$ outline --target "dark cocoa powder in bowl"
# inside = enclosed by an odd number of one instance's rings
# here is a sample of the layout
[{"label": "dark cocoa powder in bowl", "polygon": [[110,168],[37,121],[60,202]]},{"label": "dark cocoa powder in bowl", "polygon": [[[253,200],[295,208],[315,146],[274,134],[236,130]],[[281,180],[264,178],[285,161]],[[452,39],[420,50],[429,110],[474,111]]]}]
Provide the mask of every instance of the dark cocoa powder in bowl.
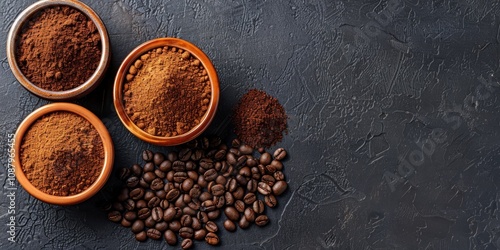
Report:
[{"label": "dark cocoa powder in bowl", "polygon": [[58,196],[68,196],[80,193],[87,189],[96,181],[102,170],[104,162],[104,150],[103,143],[100,136],[95,128],[91,123],[80,116],[71,112],[53,112],[43,116],[33,123],[24,136],[21,144],[20,155],[21,165],[24,173],[29,181],[38,189],[48,194]]},{"label": "dark cocoa powder in bowl", "polygon": [[69,6],[58,6],[54,7],[48,7],[35,14],[24,26],[19,36],[19,40],[17,44],[16,57],[17,63],[21,71],[29,81],[40,88],[52,91],[64,91],[78,87],[89,79],[98,67],[102,51],[101,44],[101,39],[96,26],[88,17],[79,11]]},{"label": "dark cocoa powder in bowl", "polygon": [[186,51],[173,47],[162,47],[150,51],[142,55],[129,69],[123,89],[125,110],[130,119],[142,130],[152,135],[167,137],[184,134],[199,124],[206,112],[211,98],[211,87],[207,72],[199,60]]}]

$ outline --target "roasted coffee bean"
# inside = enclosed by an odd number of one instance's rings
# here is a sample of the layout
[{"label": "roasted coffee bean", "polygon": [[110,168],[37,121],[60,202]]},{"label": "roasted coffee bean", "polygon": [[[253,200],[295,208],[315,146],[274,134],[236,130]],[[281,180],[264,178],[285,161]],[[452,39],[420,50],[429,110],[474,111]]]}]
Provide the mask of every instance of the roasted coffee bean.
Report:
[{"label": "roasted coffee bean", "polygon": [[146,241],[147,237],[147,233],[144,231],[140,231],[142,232],[137,232],[139,233],[135,234],[135,238],[136,240],[141,242]]},{"label": "roasted coffee bean", "polygon": [[191,202],[192,200],[192,198],[188,195],[190,194],[185,193],[187,194],[183,194],[182,197],[185,204],[187,204]]},{"label": "roasted coffee bean", "polygon": [[264,225],[268,224],[269,220],[268,216],[266,215],[259,215],[255,220],[255,224],[258,226],[264,226]]},{"label": "roasted coffee bean", "polygon": [[247,159],[247,156],[246,155],[243,155],[239,156],[235,165],[233,165],[237,168],[243,167],[246,163]]},{"label": "roasted coffee bean", "polygon": [[142,172],[142,167],[140,165],[136,164],[134,164],[131,168],[131,170],[132,174],[136,176],[137,177],[141,176]]},{"label": "roasted coffee bean", "polygon": [[216,210],[214,210],[207,213],[208,218],[209,220],[213,220],[217,219],[220,215],[220,210],[218,209]]},{"label": "roasted coffee bean", "polygon": [[234,155],[236,158],[237,159],[241,154],[237,148],[231,148],[230,150],[229,148],[229,153],[235,154]]},{"label": "roasted coffee bean", "polygon": [[252,154],[253,152],[253,148],[251,146],[243,144],[244,145],[240,145],[239,150],[241,154],[246,154],[244,155]]},{"label": "roasted coffee bean", "polygon": [[271,154],[266,152],[267,153],[263,153],[260,157],[259,160],[260,164],[261,164],[265,166],[270,164],[272,160],[272,158]]},{"label": "roasted coffee bean", "polygon": [[179,236],[185,239],[188,238],[192,238],[194,233],[194,230],[192,228],[188,227],[183,227],[181,228],[180,228],[179,232]]},{"label": "roasted coffee bean", "polygon": [[162,189],[163,190],[159,190],[155,192],[156,197],[161,198],[159,199],[164,199],[166,196],[166,192]]},{"label": "roasted coffee bean", "polygon": [[169,152],[167,155],[167,159],[172,162],[178,159],[178,154],[175,152]]},{"label": "roasted coffee bean", "polygon": [[218,150],[215,155],[214,158],[217,160],[221,160],[225,158],[226,156],[226,152],[227,154],[226,150]]},{"label": "roasted coffee bean", "polygon": [[238,211],[236,208],[229,206],[224,208],[224,213],[229,220],[236,221],[238,220],[240,215]]},{"label": "roasted coffee bean", "polygon": [[193,151],[191,155],[191,160],[195,161],[199,161],[200,159],[204,157],[204,151],[200,149],[197,149]]},{"label": "roasted coffee bean", "polygon": [[241,187],[237,187],[235,191],[232,193],[235,199],[239,200],[243,199],[243,198],[245,194],[245,192],[243,188]]},{"label": "roasted coffee bean", "polygon": [[210,146],[210,142],[208,138],[206,137],[202,137],[199,141],[199,146],[203,149],[208,149]]},{"label": "roasted coffee bean", "polygon": [[258,185],[258,189],[257,187],[258,192],[262,194],[263,195],[269,195],[272,191],[271,187],[267,184],[264,182],[259,182]]},{"label": "roasted coffee bean", "polygon": [[156,222],[151,216],[145,219],[145,226],[149,228],[153,228],[156,224]]},{"label": "roasted coffee bean", "polygon": [[162,171],[159,169],[155,169],[154,172],[157,177],[163,179],[166,177],[166,173]]},{"label": "roasted coffee bean", "polygon": [[192,188],[194,184],[194,183],[193,179],[189,178],[185,179],[182,183],[181,188],[184,192],[189,192]]},{"label": "roasted coffee bean", "polygon": [[122,218],[121,223],[122,226],[125,227],[131,227],[132,223],[132,222],[124,218]]},{"label": "roasted coffee bean", "polygon": [[184,180],[188,178],[186,172],[175,172],[173,178],[174,182],[178,183],[182,183]]},{"label": "roasted coffee bean", "polygon": [[134,221],[134,222],[131,227],[132,232],[136,234],[142,231],[143,231],[144,227],[145,226],[143,221],[141,220],[138,220]]},{"label": "roasted coffee bean", "polygon": [[200,209],[200,211],[208,212],[213,211],[217,208],[216,207],[213,201],[211,200],[206,200],[202,202]]},{"label": "roasted coffee bean", "polygon": [[191,226],[194,230],[198,230],[202,228],[202,225],[199,219],[195,217],[190,217],[192,218],[192,222]]},{"label": "roasted coffee bean", "polygon": [[176,200],[179,196],[180,195],[180,191],[179,190],[174,188],[174,189],[171,190],[167,193],[166,198],[168,201],[172,202]]},{"label": "roasted coffee bean", "polygon": [[272,187],[274,185],[275,181],[276,181],[274,177],[270,175],[263,175],[261,179],[261,181],[267,184],[268,186]]},{"label": "roasted coffee bean", "polygon": [[153,156],[154,156],[152,151],[148,150],[144,150],[142,154],[142,159],[147,162],[149,162],[153,160]]},{"label": "roasted coffee bean", "polygon": [[230,152],[228,154],[227,152],[226,159],[227,163],[234,166],[237,162],[237,160],[236,155]]},{"label": "roasted coffee bean", "polygon": [[198,211],[197,216],[197,218],[201,221],[199,222],[205,223],[209,220],[208,217],[207,213],[202,211]]},{"label": "roasted coffee bean", "polygon": [[216,207],[218,209],[222,208],[225,204],[225,200],[224,196],[220,195],[222,196],[214,196],[213,200]]},{"label": "roasted coffee bean", "polygon": [[250,222],[247,220],[246,220],[245,216],[242,216],[239,221],[238,224],[240,228],[245,229],[249,227],[250,226]]},{"label": "roasted coffee bean", "polygon": [[155,153],[153,157],[153,161],[156,166],[159,166],[165,159],[165,155],[159,152],[158,152],[156,153]]},{"label": "roasted coffee bean", "polygon": [[123,205],[125,209],[130,211],[135,209],[136,205],[136,202],[135,201],[131,199],[127,199],[123,204]]},{"label": "roasted coffee bean", "polygon": [[285,149],[283,148],[279,148],[277,149],[276,149],[273,155],[275,157],[273,158],[280,161],[282,160],[286,157],[287,153]]},{"label": "roasted coffee bean", "polygon": [[155,197],[155,193],[153,191],[149,190],[145,192],[144,193],[143,199],[148,202],[154,197]]},{"label": "roasted coffee bean", "polygon": [[253,201],[254,203],[256,199],[256,195],[253,193],[248,193],[244,196],[243,200],[245,204],[249,205],[253,204]]},{"label": "roasted coffee bean", "polygon": [[154,221],[159,222],[163,220],[163,212],[162,208],[158,207],[154,207],[151,212],[151,216]]},{"label": "roasted coffee bean", "polygon": [[151,183],[150,188],[153,190],[157,191],[163,189],[164,185],[163,180],[159,178],[154,179]]},{"label": "roasted coffee bean", "polygon": [[216,149],[211,149],[211,150],[207,152],[205,156],[208,158],[214,158],[216,153],[217,153],[218,150]]},{"label": "roasted coffee bean", "polygon": [[186,163],[182,161],[178,160],[176,161],[174,161],[172,165],[172,170],[178,172],[182,172],[186,171]]},{"label": "roasted coffee bean", "polygon": [[174,220],[170,222],[169,223],[169,229],[170,229],[175,232],[178,232],[182,226],[178,220]]},{"label": "roasted coffee bean", "polygon": [[267,165],[266,168],[266,172],[269,173],[275,173],[277,170],[275,166],[271,165]]},{"label": "roasted coffee bean", "polygon": [[287,188],[287,183],[284,181],[277,181],[272,188],[272,191],[274,195],[281,195]]},{"label": "roasted coffee bean", "polygon": [[156,229],[160,231],[161,232],[163,232],[168,229],[168,223],[164,221],[163,221],[156,223],[155,228]]},{"label": "roasted coffee bean", "polygon": [[193,139],[193,140],[186,142],[183,146],[188,148],[193,149],[197,147],[198,147],[199,143],[197,139]]},{"label": "roasted coffee bean", "polygon": [[247,221],[252,222],[255,220],[255,213],[253,209],[249,207],[245,209],[244,214],[245,217]]},{"label": "roasted coffee bean", "polygon": [[137,213],[134,211],[130,211],[126,212],[123,216],[126,220],[130,221],[134,221],[137,217]]},{"label": "roasted coffee bean", "polygon": [[225,200],[225,204],[228,205],[233,205],[235,200],[233,195],[231,194],[233,193],[227,192],[224,194]]},{"label": "roasted coffee bean", "polygon": [[199,185],[198,184],[194,184],[192,188],[189,190],[189,194],[192,198],[197,199],[201,194],[201,189]]},{"label": "roasted coffee bean", "polygon": [[235,177],[237,181],[240,185],[245,186],[247,185],[248,180],[245,176],[238,174],[239,175],[235,175],[237,176]]},{"label": "roasted coffee bean", "polygon": [[215,148],[219,146],[222,142],[221,138],[217,136],[210,136],[209,139],[209,147],[211,148]]},{"label": "roasted coffee bean", "polygon": [[252,192],[252,193],[257,191],[257,188],[258,184],[257,180],[253,179],[252,178],[249,182],[248,180],[247,186],[247,190],[248,192]]},{"label": "roasted coffee bean", "polygon": [[151,228],[147,230],[147,236],[152,239],[155,240],[159,240],[161,237],[161,232],[159,230],[152,228]]},{"label": "roasted coffee bean", "polygon": [[132,176],[128,178],[126,182],[126,186],[130,188],[132,188],[136,187],[139,183],[140,179],[136,176]]},{"label": "roasted coffee bean", "polygon": [[169,208],[170,204],[168,200],[164,199],[163,198],[160,202],[159,206],[165,211],[165,210]]},{"label": "roasted coffee bean", "polygon": [[220,184],[224,186],[225,185],[227,181],[225,177],[221,175],[220,175],[216,178],[215,182],[218,184]]},{"label": "roasted coffee bean", "polygon": [[243,176],[248,177],[252,176],[251,175],[251,169],[247,166],[243,167],[239,170],[239,172],[238,173]]},{"label": "roasted coffee bean", "polygon": [[265,206],[264,202],[261,200],[257,200],[253,203],[252,207],[255,213],[260,214],[264,212]]},{"label": "roasted coffee bean", "polygon": [[220,172],[225,173],[229,171],[229,166],[230,166],[226,161],[222,161],[221,163],[221,167]]},{"label": "roasted coffee bean", "polygon": [[199,200],[195,199],[192,200],[192,201],[187,204],[191,209],[195,210],[199,210],[200,206],[201,206],[201,202]]},{"label": "roasted coffee bean", "polygon": [[194,230],[194,234],[193,236],[195,240],[203,240],[205,237],[207,233],[208,232],[204,229],[199,229],[195,231]]},{"label": "roasted coffee bean", "polygon": [[212,181],[213,181],[217,178],[218,174],[216,170],[214,169],[210,169],[206,171],[203,175],[205,180],[209,182]]},{"label": "roasted coffee bean", "polygon": [[144,197],[144,193],[145,193],[143,188],[136,188],[131,191],[130,192],[130,197],[134,200],[139,200],[143,198]]},{"label": "roasted coffee bean", "polygon": [[232,147],[236,148],[240,146],[241,145],[241,141],[238,139],[236,138],[232,140],[231,145]]},{"label": "roasted coffee bean", "polygon": [[210,169],[214,167],[214,164],[212,160],[208,158],[202,158],[201,160],[200,158],[199,165],[200,167],[206,170]]},{"label": "roasted coffee bean", "polygon": [[236,226],[234,222],[230,220],[225,220],[223,224],[224,228],[228,231],[233,232],[236,230]]},{"label": "roasted coffee bean", "polygon": [[149,186],[149,183],[144,180],[144,178],[140,178],[139,185],[139,187],[145,188],[149,188],[150,184]]},{"label": "roasted coffee bean", "polygon": [[225,189],[223,185],[221,184],[215,184],[217,185],[213,185],[210,190],[211,190],[212,195],[217,196],[221,196],[225,193]]},{"label": "roasted coffee bean", "polygon": [[210,200],[212,199],[212,195],[208,192],[204,192],[199,196],[199,200],[202,202],[207,201],[205,200]]},{"label": "roasted coffee bean", "polygon": [[252,168],[252,167],[256,167],[258,164],[257,160],[253,157],[248,157],[246,164],[248,166]]},{"label": "roasted coffee bean", "polygon": [[219,238],[216,234],[212,232],[208,232],[205,238],[205,241],[210,245],[215,245],[219,244]]},{"label": "roasted coffee bean", "polygon": [[151,210],[148,208],[143,208],[138,211],[138,218],[142,220],[144,220],[148,218],[151,214]]},{"label": "roasted coffee bean", "polygon": [[147,206],[147,202],[144,200],[138,200],[136,203],[136,209],[139,210],[143,208],[146,208]]},{"label": "roasted coffee bean", "polygon": [[204,188],[208,186],[208,182],[205,179],[203,174],[199,175],[197,182],[197,183],[200,187]]},{"label": "roasted coffee bean", "polygon": [[159,166],[159,170],[161,170],[161,171],[166,173],[167,172],[171,170],[172,168],[172,162],[169,160],[164,160]]},{"label": "roasted coffee bean", "polygon": [[157,179],[157,177],[154,172],[146,172],[143,176],[144,181],[150,184],[156,177]]},{"label": "roasted coffee bean", "polygon": [[283,169],[283,165],[281,161],[277,160],[273,160],[270,164],[271,166],[275,166],[274,167],[277,171],[281,171]]},{"label": "roasted coffee bean", "polygon": [[119,211],[123,211],[124,209],[124,207],[122,203],[118,202],[113,202],[112,207],[112,209]]},{"label": "roasted coffee bean", "polygon": [[190,227],[192,223],[192,217],[189,215],[185,214],[181,217],[180,221],[181,225],[185,227]]},{"label": "roasted coffee bean", "polygon": [[227,183],[227,189],[229,192],[233,192],[237,189],[238,185],[237,181],[235,180],[237,179],[231,178]]},{"label": "roasted coffee bean", "polygon": [[121,180],[125,180],[130,177],[131,173],[131,170],[128,168],[124,168],[120,169],[120,170],[118,174],[119,179]]},{"label": "roasted coffee bean", "polygon": [[120,212],[118,211],[112,211],[108,213],[108,218],[110,221],[118,223],[119,222],[122,220],[122,216]]},{"label": "roasted coffee bean", "polygon": [[178,154],[179,160],[184,161],[184,162],[189,160],[191,157],[192,152],[191,149],[187,148],[183,148],[185,149],[181,149]]},{"label": "roasted coffee bean", "polygon": [[149,172],[153,172],[155,168],[154,164],[151,162],[149,162],[145,164],[143,168],[143,172],[145,173]]},{"label": "roasted coffee bean", "polygon": [[168,182],[164,184],[164,191],[168,193],[169,191],[174,189],[175,188],[173,183],[172,182]]},{"label": "roasted coffee bean", "polygon": [[188,205],[184,202],[183,195],[182,193],[176,200],[174,204],[175,207],[182,208]]},{"label": "roasted coffee bean", "polygon": [[170,230],[166,230],[164,233],[164,238],[167,243],[172,246],[176,245],[177,243],[177,235],[173,232],[175,231]]},{"label": "roasted coffee bean", "polygon": [[276,181],[281,181],[285,180],[285,176],[282,171],[277,171],[273,174],[273,178],[274,177]]},{"label": "roasted coffee bean", "polygon": [[196,216],[197,210],[195,210],[187,206],[182,209],[183,214],[186,214],[192,216]]},{"label": "roasted coffee bean", "polygon": [[271,208],[275,207],[277,205],[277,201],[274,195],[270,194],[264,197],[265,198],[264,200],[266,205]]},{"label": "roasted coffee bean", "polygon": [[237,211],[241,213],[243,213],[245,209],[245,203],[241,200],[236,200],[234,206]]},{"label": "roasted coffee bean", "polygon": [[183,239],[183,241],[181,243],[181,248],[184,249],[190,249],[193,245],[193,241],[190,239]]},{"label": "roasted coffee bean", "polygon": [[205,223],[205,228],[208,232],[212,232],[214,233],[218,231],[218,226],[212,221],[207,221],[209,222]]},{"label": "roasted coffee bean", "polygon": [[267,172],[267,170],[265,166],[261,164],[260,163],[257,167],[259,171],[259,172],[261,175],[265,175]]}]

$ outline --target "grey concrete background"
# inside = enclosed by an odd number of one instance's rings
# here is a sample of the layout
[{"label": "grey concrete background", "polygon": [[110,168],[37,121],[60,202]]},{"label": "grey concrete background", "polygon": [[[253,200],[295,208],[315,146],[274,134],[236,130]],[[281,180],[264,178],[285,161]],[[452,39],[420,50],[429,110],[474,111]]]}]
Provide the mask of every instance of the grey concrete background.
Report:
[{"label": "grey concrete background", "polygon": [[[211,58],[219,74],[221,86],[221,104],[210,131],[227,137],[231,128],[227,118],[238,99],[250,88],[262,89],[280,100],[289,116],[289,133],[279,145],[288,149],[290,156],[284,165],[290,189],[280,198],[278,207],[267,211],[272,221],[266,228],[253,227],[233,233],[222,232],[220,249],[500,249],[500,226],[499,215],[500,145],[499,54],[500,8],[498,0],[452,1],[432,0],[351,1],[347,0],[275,1],[129,1],[86,1],[104,21],[110,35],[113,57],[106,79],[88,96],[75,102],[89,109],[101,118],[111,133],[116,149],[115,170],[137,162],[141,151],[146,148],[165,151],[170,149],[154,147],[138,140],[122,126],[113,108],[111,92],[115,73],[128,52],[144,41],[159,37],[178,37],[193,42]],[[0,249],[168,249],[164,241],[135,242],[129,230],[106,220],[106,215],[95,206],[96,201],[105,198],[118,183],[114,176],[97,196],[80,205],[61,207],[45,204],[31,197],[19,186],[15,193],[16,243],[8,242],[9,200],[7,187],[8,135],[14,133],[21,120],[35,109],[48,103],[29,93],[15,80],[9,68],[5,54],[6,36],[15,17],[33,1],[4,0],[0,2],[0,115],[0,163],[0,184]],[[210,248],[205,243],[197,243],[196,249]]]}]

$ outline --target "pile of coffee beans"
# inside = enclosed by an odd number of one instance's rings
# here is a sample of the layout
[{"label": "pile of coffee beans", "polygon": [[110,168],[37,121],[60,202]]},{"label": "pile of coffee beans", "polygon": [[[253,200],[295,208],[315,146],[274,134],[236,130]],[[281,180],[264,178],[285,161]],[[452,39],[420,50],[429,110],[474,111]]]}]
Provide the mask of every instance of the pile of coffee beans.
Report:
[{"label": "pile of coffee beans", "polygon": [[281,147],[272,155],[261,148],[255,150],[251,147],[240,143],[239,139],[234,139],[229,147],[217,137],[204,137],[187,143],[179,152],[171,152],[166,155],[145,150],[142,156],[145,163],[142,167],[136,164],[129,168],[122,168],[118,176],[126,183],[114,202],[109,205],[108,219],[131,229],[138,241],[144,241],[148,238],[158,240],[163,237],[169,245],[176,245],[178,241],[177,234],[182,239],[181,248],[187,249],[193,246],[193,240],[204,241],[211,245],[218,245],[220,240],[217,233],[220,229],[215,220],[224,214],[223,228],[231,232],[238,228],[247,228],[253,223],[258,226],[264,226],[270,222],[264,207],[274,208],[277,204],[277,197],[287,189],[282,161],[288,153]]}]

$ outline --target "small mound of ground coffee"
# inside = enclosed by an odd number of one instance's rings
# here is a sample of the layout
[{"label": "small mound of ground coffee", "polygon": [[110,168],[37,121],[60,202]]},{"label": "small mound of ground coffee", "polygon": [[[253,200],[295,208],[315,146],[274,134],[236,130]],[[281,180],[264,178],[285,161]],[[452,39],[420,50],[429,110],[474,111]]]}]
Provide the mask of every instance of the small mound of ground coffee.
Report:
[{"label": "small mound of ground coffee", "polygon": [[245,94],[240,100],[234,111],[233,120],[235,127],[235,132],[240,139],[247,144],[253,147],[269,147],[282,140],[283,133],[287,128],[287,116],[283,107],[278,101],[277,99],[260,90],[252,89]]},{"label": "small mound of ground coffee", "polygon": [[38,13],[23,27],[17,47],[16,58],[20,69],[30,82],[41,88],[52,91],[63,91],[72,89],[79,86],[89,79],[99,65],[101,54],[101,40],[97,29],[95,25],[87,16],[75,9],[67,6],[58,6],[45,8]]},{"label": "small mound of ground coffee", "polygon": [[53,112],[42,117],[33,123],[24,135],[20,151],[20,160],[24,173],[28,179],[35,187],[44,192],[51,195],[62,196],[68,196],[78,194],[90,187],[96,180],[100,174],[104,163],[104,154],[103,143],[97,130],[86,120],[80,116],[70,112]]},{"label": "small mound of ground coffee", "polygon": [[196,126],[201,120],[207,111],[211,96],[211,88],[207,72],[198,59],[194,58],[189,52],[173,47],[164,47],[152,50],[143,55],[130,67],[126,82],[123,89],[125,111],[132,121],[142,130],[152,135],[169,137],[184,134]]}]

